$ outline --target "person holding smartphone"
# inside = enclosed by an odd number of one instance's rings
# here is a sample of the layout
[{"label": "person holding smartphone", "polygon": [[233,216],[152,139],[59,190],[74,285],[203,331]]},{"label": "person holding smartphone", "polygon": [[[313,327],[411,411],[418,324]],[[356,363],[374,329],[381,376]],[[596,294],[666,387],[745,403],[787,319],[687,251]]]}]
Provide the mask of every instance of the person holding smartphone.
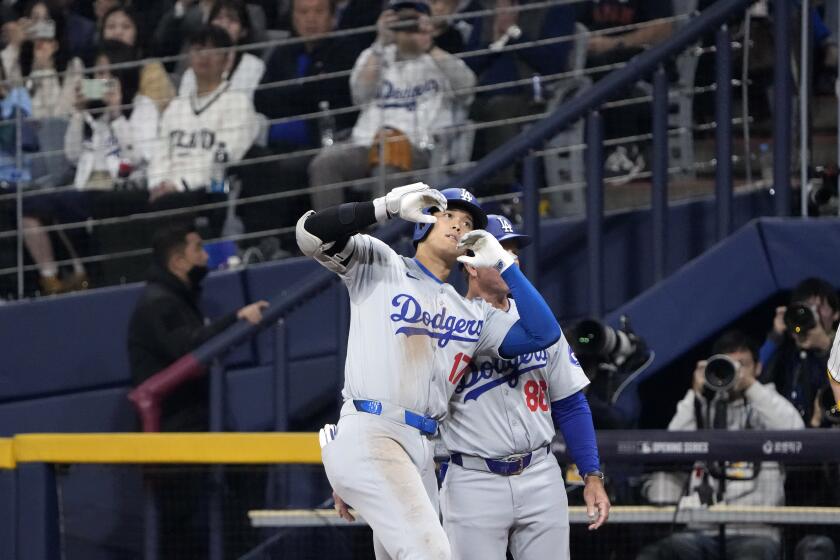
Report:
[{"label": "person holding smartphone", "polygon": [[[77,90],[76,109],[71,118],[65,136],[65,156],[76,168],[74,180],[76,191],[52,193],[27,198],[23,210],[24,242],[39,271],[41,292],[51,294],[85,288],[88,284],[87,272],[66,236],[61,236],[74,262],[72,275],[61,279],[50,237],[42,226],[46,223],[68,223],[138,212],[146,209],[149,196],[145,188],[145,168],[155,143],[159,116],[156,104],[150,99],[138,93],[139,71],[138,66],[123,66],[135,59],[134,49],[120,42],[107,41],[102,44],[96,60],[97,69],[93,77],[82,80]],[[128,187],[115,192],[115,185]]]},{"label": "person holding smartphone", "polygon": [[23,31],[23,40],[19,43],[16,67],[6,68],[10,77],[21,76],[32,100],[32,116],[38,119],[54,117],[67,117],[72,111],[76,89],[82,76],[83,64],[79,58],[68,59],[66,46],[63,41],[63,21],[58,13],[51,11],[45,2],[36,2],[31,5],[27,17],[21,19],[20,27]]}]

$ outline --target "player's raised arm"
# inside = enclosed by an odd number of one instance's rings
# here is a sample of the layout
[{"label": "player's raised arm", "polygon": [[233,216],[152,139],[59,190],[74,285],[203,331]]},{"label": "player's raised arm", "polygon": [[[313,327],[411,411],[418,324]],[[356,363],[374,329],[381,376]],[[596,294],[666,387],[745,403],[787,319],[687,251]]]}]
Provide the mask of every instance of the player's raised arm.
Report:
[{"label": "player's raised arm", "polygon": [[424,214],[423,209],[431,207],[446,208],[446,199],[441,193],[421,182],[392,189],[389,193],[370,202],[347,203],[327,208],[318,212],[309,211],[300,218],[296,227],[296,239],[299,247],[304,255],[313,257],[328,268],[340,273],[354,252],[354,244],[349,240],[356,234],[375,223],[384,223],[396,217],[413,222],[431,223],[436,221],[435,217],[429,214]]},{"label": "player's raised arm", "polygon": [[488,232],[479,229],[466,234],[462,237],[459,245],[473,252],[472,256],[462,256],[457,258],[461,262],[478,268],[489,267],[497,269],[510,289],[519,311],[520,319],[514,323],[505,336],[499,348],[500,355],[506,359],[522,354],[535,352],[547,348],[556,342],[561,336],[561,329],[549,306],[515,263],[515,257],[503,248],[499,241]]}]

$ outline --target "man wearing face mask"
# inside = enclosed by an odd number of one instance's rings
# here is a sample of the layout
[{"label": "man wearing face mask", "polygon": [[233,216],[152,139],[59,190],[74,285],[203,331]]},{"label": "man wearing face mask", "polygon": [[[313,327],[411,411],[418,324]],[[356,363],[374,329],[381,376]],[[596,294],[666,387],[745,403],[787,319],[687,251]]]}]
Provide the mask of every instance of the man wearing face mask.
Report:
[{"label": "man wearing face mask", "polygon": [[[202,245],[202,239],[192,226],[176,224],[165,226],[155,234],[153,245],[153,261],[147,285],[139,300],[130,320],[128,336],[128,348],[133,382],[136,386],[239,320],[246,320],[254,325],[262,319],[262,311],[269,303],[258,301],[210,322],[204,316],[199,307],[202,281],[207,274],[208,255]],[[161,431],[207,431],[209,422],[208,396],[209,390],[208,378],[204,376],[179,385],[163,402],[161,420]]]}]

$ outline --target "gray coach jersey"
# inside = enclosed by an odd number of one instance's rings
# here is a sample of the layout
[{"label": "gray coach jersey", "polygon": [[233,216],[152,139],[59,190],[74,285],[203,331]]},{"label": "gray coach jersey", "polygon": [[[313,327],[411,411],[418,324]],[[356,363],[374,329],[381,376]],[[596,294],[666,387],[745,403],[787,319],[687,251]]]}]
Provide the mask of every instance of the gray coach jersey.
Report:
[{"label": "gray coach jersey", "polygon": [[[469,364],[450,378],[451,399],[449,405],[449,415],[441,427],[442,442],[449,452],[492,458],[496,458],[534,450],[550,443],[555,434],[550,408],[551,402],[565,398],[584,388],[589,382],[563,334],[560,339],[548,349],[506,360],[490,354],[480,353],[470,360]],[[519,317],[513,300],[509,300],[510,308],[507,315]]]},{"label": "gray coach jersey", "polygon": [[498,357],[498,349],[507,333],[518,317],[500,311],[485,303],[465,300],[451,285],[439,281],[416,260],[400,256],[381,240],[358,233],[352,237],[341,253],[351,254],[349,262],[341,270],[329,265],[344,281],[350,296],[351,316],[343,394],[344,399],[374,399],[438,418],[445,416],[449,394],[447,374],[460,364],[460,356],[480,353]]}]

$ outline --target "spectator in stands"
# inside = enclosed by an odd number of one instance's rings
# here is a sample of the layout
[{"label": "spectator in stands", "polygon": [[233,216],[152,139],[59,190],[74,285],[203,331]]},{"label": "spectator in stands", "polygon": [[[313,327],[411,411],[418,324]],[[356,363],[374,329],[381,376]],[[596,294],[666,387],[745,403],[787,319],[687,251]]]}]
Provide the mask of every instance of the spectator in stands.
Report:
[{"label": "spectator in stands", "polygon": [[[269,303],[258,301],[208,323],[198,305],[202,282],[207,273],[208,255],[202,245],[202,239],[193,227],[175,223],[164,226],[156,232],[153,241],[153,263],[149,273],[148,283],[133,312],[128,329],[128,350],[133,382],[137,386],[240,319],[257,325],[262,318],[262,311]],[[208,378],[204,376],[181,384],[167,396],[162,404],[161,431],[208,431]]]},{"label": "spectator in stands", "polygon": [[440,128],[453,124],[453,115],[459,106],[466,106],[471,100],[470,88],[475,85],[475,74],[460,60],[433,44],[430,5],[425,1],[392,0],[377,22],[378,33],[376,42],[362,53],[351,72],[350,84],[354,102],[363,106],[349,142],[326,146],[309,166],[310,184],[315,190],[312,194],[313,208],[320,209],[343,202],[342,190],[323,188],[329,185],[378,175],[383,183],[374,189],[378,192],[390,188],[394,180],[402,184],[410,181],[404,177],[388,180],[388,174],[415,171],[427,168],[434,135]]},{"label": "spectator in stands", "polygon": [[[101,29],[100,42],[112,40],[120,41],[130,46],[135,47],[137,59],[141,61],[145,52],[144,45],[137,21],[137,14],[130,9],[123,6],[119,6],[109,11],[103,16]],[[175,95],[175,89],[163,65],[158,61],[146,61],[141,68],[139,93],[157,102],[158,109],[162,112]]]},{"label": "spectator in stands", "polygon": [[135,66],[123,66],[136,58],[134,49],[118,41],[106,41],[101,46],[95,63],[98,69],[94,77],[108,84],[101,97],[85,98],[81,92],[65,136],[65,155],[76,168],[74,183],[77,190],[29,197],[24,207],[23,227],[25,244],[38,269],[42,293],[51,294],[87,287],[89,278],[69,239],[62,233],[59,237],[73,256],[73,275],[67,280],[60,279],[50,235],[42,229],[45,223],[72,223],[94,218],[110,217],[144,211],[146,206],[145,167],[150,158],[157,135],[158,112],[155,103],[138,93],[139,69]]},{"label": "spectator in stands", "polygon": [[[530,0],[496,0],[493,4],[495,15],[490,19],[472,20],[469,24],[471,35],[466,44],[468,50],[493,48],[494,52],[464,57],[465,61],[477,75],[479,86],[495,86],[477,93],[470,117],[479,122],[501,121],[491,127],[477,130],[474,148],[474,158],[480,158],[515,136],[521,129],[521,124],[508,124],[503,121],[544,111],[543,93],[535,92],[531,80],[535,75],[548,76],[567,70],[571,42],[562,40],[528,48],[516,48],[531,42],[561,37],[571,34],[574,24],[574,10],[568,5],[533,8]],[[503,192],[516,182],[515,169],[512,165],[496,175],[484,185],[483,194]],[[522,79],[528,80],[528,84],[504,85]],[[540,81],[541,87],[550,87],[551,79]]]},{"label": "spectator in stands", "polygon": [[172,192],[203,189],[209,186],[214,157],[218,152],[225,152],[228,164],[238,162],[253,143],[256,132],[255,112],[248,94],[230,89],[230,83],[224,80],[224,72],[228,68],[232,55],[228,50],[232,45],[229,35],[221,28],[208,24],[191,38],[189,51],[190,67],[196,76],[196,92],[187,98],[177,98],[171,102],[162,116],[157,146],[150,163],[149,180],[153,199]]},{"label": "spectator in stands", "polygon": [[[217,0],[176,0],[173,6],[163,17],[158,24],[153,36],[152,43],[153,54],[157,56],[171,56],[178,55],[188,43],[189,38],[210,21],[210,15]],[[266,20],[264,12],[260,6],[251,3],[247,4],[249,28],[252,41],[262,41],[265,37]],[[170,71],[180,75],[186,70],[186,66],[180,64],[166,63]]]},{"label": "spectator in stands", "polygon": [[[82,77],[83,63],[78,57],[70,59],[64,38],[66,35],[63,28],[65,20],[56,10],[51,10],[46,2],[35,2],[30,5],[25,17],[21,18],[18,22],[13,41],[4,50],[3,61],[6,74],[12,79],[22,78],[32,100],[32,115],[38,119],[53,117],[66,117],[71,113],[75,99],[75,92]],[[17,53],[17,60],[11,60],[13,53]]]},{"label": "spectator in stands", "polygon": [[96,24],[89,19],[80,15],[71,8],[72,0],[47,0],[47,4],[56,21],[64,21],[63,25],[57,27],[63,27],[63,32],[58,35],[66,51],[67,59],[77,58],[88,63],[93,57],[95,52]]},{"label": "spectator in stands", "polygon": [[65,137],[65,154],[76,169],[74,183],[77,189],[111,188],[120,174],[120,165],[141,172],[133,174],[133,179],[145,181],[145,167],[151,159],[157,132],[159,114],[155,102],[139,92],[140,80],[140,67],[129,65],[138,58],[135,49],[120,41],[104,41],[101,45],[95,63],[95,79],[104,80],[107,85],[101,98],[95,97],[88,100],[81,91]]},{"label": "spectator in stands", "polygon": [[122,0],[94,0],[93,5],[93,12],[96,19],[96,24],[98,32],[101,34],[101,32],[105,15],[113,9],[119,7],[123,4]]},{"label": "spectator in stands", "polygon": [[[737,364],[735,385],[728,395],[722,393],[712,398],[713,391],[704,386],[705,361],[698,362],[692,378],[692,386],[678,404],[676,413],[668,426],[669,431],[686,431],[713,428],[732,430],[795,430],[805,428],[802,420],[795,408],[769,384],[765,385],[756,381],[761,372],[757,348],[743,333],[733,331],[723,334],[713,345],[712,355],[724,355]],[[741,462],[736,463],[696,465],[688,475],[659,473],[653,482],[671,479],[669,484],[652,484],[647,497],[658,502],[677,502],[681,496],[668,494],[667,488],[688,488],[690,494],[697,494],[702,503],[724,500],[727,505],[780,506],[785,504],[785,475],[778,463],[765,461],[758,464]],[[686,531],[676,533],[643,549],[636,560],[683,560],[689,558],[717,558],[719,528],[712,526],[689,526]],[[741,560],[775,560],[781,557],[779,529],[757,524],[726,524],[726,557]],[[722,494],[722,476],[726,476],[725,490]]]},{"label": "spectator in stands", "polygon": [[[305,189],[309,183],[307,170],[313,156],[311,150],[322,145],[318,118],[297,119],[293,117],[319,112],[323,103],[331,112],[351,106],[349,82],[346,76],[361,50],[356,48],[357,41],[322,36],[333,31],[334,13],[332,0],[291,0],[293,42],[276,46],[267,59],[266,71],[259,89],[255,93],[254,99],[257,111],[270,119],[284,119],[268,128],[267,148],[256,148],[258,157],[273,154],[284,154],[266,165],[272,168],[250,174],[249,195],[272,195],[282,191]],[[301,213],[309,207],[309,198],[305,196],[269,198],[262,203],[241,206],[239,212],[249,232],[293,225]],[[356,113],[351,111],[334,115],[331,133],[340,136],[352,126]],[[289,249],[296,250],[295,240],[289,239]],[[291,83],[298,78],[312,78],[302,83]],[[282,181],[264,179],[272,177],[283,177]],[[322,79],[321,75],[338,75]]]},{"label": "spectator in stands", "polygon": [[462,18],[459,14],[482,10],[483,6],[476,0],[431,0],[430,4],[432,13],[434,30],[433,35],[434,41],[437,46],[450,53],[455,54],[479,48],[480,33],[476,31],[478,26],[482,19],[478,17]]},{"label": "spectator in stands", "polygon": [[[317,112],[321,103],[326,102],[331,110],[349,107],[351,103],[349,84],[346,76],[310,81],[298,84],[271,85],[277,82],[285,82],[298,78],[313,78],[320,75],[337,73],[350,70],[358,54],[340,40],[318,37],[333,31],[332,0],[292,0],[293,37],[303,38],[303,42],[278,46],[270,56],[260,90],[254,95],[256,110],[270,119],[280,119]],[[321,146],[316,119],[307,119],[273,124],[270,128],[268,141],[273,151],[280,153],[313,148]],[[342,130],[352,126],[354,114],[346,113],[335,117],[337,129]],[[303,182],[293,186],[300,188],[306,185],[305,171],[302,176]],[[305,166],[311,158],[306,158]],[[297,180],[301,174],[295,174]]]},{"label": "spectator in stands", "polygon": [[771,332],[761,349],[761,362],[766,365],[762,381],[774,383],[780,393],[794,404],[807,426],[819,427],[823,421],[817,393],[829,384],[826,373],[829,354],[840,316],[840,301],[832,285],[820,278],[810,278],[801,282],[791,293],[790,305],[804,304],[813,314],[814,327],[801,333],[791,333],[785,323],[784,316],[788,306],[777,307]]},{"label": "spectator in stands", "polygon": [[[330,10],[333,15],[332,29],[341,31],[354,30],[375,25],[384,4],[384,0],[330,0]],[[342,43],[357,54],[369,45],[375,38],[375,34],[369,31],[361,31],[356,33],[345,35],[342,39]],[[285,0],[285,6],[278,10],[275,27],[279,29],[295,29],[294,16],[294,0]]]},{"label": "spectator in stands", "polygon": [[[665,20],[673,15],[672,2],[652,2],[644,0],[599,0],[578,4],[577,20],[591,31],[606,33],[588,36],[586,68],[610,67],[602,71],[590,74],[596,81],[613,69],[613,65],[624,63],[646,49],[668,38],[673,30],[672,22]],[[651,125],[650,103],[646,102],[603,110],[605,137],[610,138],[620,138],[639,134],[650,129]],[[608,175],[627,175],[630,179],[645,169],[646,163],[641,149],[634,143],[617,146],[607,157],[605,164]],[[645,92],[633,84],[612,99],[625,99],[644,96]],[[608,31],[612,28],[634,26],[631,30]],[[674,68],[671,64],[668,69],[670,75],[674,73]]]},{"label": "spectator in stands", "polygon": [[[214,4],[209,16],[209,23],[226,30],[234,46],[251,43],[251,27],[247,8],[244,0],[219,0]],[[265,71],[265,63],[259,58],[245,51],[236,50],[231,58],[231,66],[225,70],[224,78],[230,82],[231,91],[240,91],[253,98],[254,91],[260,82]],[[192,95],[196,90],[196,82],[195,75],[192,69],[187,69],[182,76],[178,94],[182,96]]]}]

